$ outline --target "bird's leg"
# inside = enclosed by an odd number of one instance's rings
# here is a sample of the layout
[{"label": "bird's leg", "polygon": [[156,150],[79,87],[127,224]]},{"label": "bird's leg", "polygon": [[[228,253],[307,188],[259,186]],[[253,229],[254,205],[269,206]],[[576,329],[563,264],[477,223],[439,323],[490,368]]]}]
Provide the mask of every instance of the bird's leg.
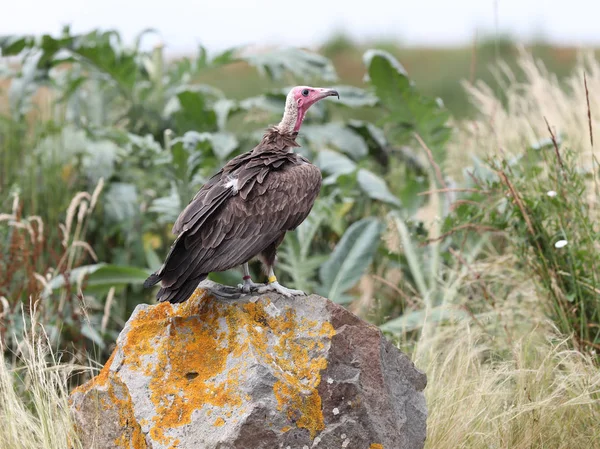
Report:
[{"label": "bird's leg", "polygon": [[268,273],[268,284],[263,286],[259,287],[257,291],[258,293],[277,292],[287,297],[299,295],[305,296],[306,295],[303,291],[299,290],[290,289],[285,287],[278,283],[277,279],[274,273],[272,265],[271,267],[270,265]]},{"label": "bird's leg", "polygon": [[238,284],[238,288],[240,288],[243,293],[249,293],[263,285],[264,284],[257,284],[252,281],[249,268],[248,263],[243,263],[243,274],[244,272],[243,280],[243,284]]}]

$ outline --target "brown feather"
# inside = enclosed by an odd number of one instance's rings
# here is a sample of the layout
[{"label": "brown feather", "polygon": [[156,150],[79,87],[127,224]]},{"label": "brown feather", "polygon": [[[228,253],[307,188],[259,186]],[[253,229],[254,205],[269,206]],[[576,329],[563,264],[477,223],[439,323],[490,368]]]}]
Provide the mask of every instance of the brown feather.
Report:
[{"label": "brown feather", "polygon": [[[308,215],[320,190],[322,180],[320,171],[305,158],[290,151],[291,147],[299,147],[295,140],[297,133],[283,134],[271,127],[265,134],[261,142],[251,151],[240,155],[232,159],[202,187],[178,218],[173,227],[173,232],[179,236],[172,246],[162,267],[146,281],[150,285],[160,281],[162,286],[156,297],[161,301],[181,302],[186,300],[200,281],[213,271],[222,271],[238,266],[263,253],[264,258],[271,266],[275,258],[276,249],[282,241],[286,232],[295,229]],[[233,179],[237,179],[237,192],[228,184]]]}]

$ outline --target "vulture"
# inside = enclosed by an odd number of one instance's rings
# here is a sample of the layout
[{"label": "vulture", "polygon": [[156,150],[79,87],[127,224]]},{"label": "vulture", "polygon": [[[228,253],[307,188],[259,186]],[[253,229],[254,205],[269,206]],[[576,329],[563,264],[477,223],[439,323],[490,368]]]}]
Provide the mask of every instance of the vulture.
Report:
[{"label": "vulture", "polygon": [[[296,139],[307,110],[315,103],[327,97],[340,95],[336,90],[306,86],[296,86],[287,94],[283,119],[278,125],[269,127],[256,147],[231,159],[203,185],[174,223],[172,231],[177,236],[161,267],[147,278],[144,284],[146,288],[161,283],[156,297],[159,302],[181,303],[187,300],[201,282],[212,272],[224,271],[241,265],[243,269],[243,283],[237,286],[244,293],[274,291],[286,296],[305,295],[302,291],[286,288],[278,282],[273,270],[277,249],[287,232],[296,229],[308,216],[319,193],[322,181],[321,171],[306,158],[294,152],[294,148],[299,147]],[[251,279],[248,262],[256,257],[261,261],[268,277],[267,284],[255,284]]]}]

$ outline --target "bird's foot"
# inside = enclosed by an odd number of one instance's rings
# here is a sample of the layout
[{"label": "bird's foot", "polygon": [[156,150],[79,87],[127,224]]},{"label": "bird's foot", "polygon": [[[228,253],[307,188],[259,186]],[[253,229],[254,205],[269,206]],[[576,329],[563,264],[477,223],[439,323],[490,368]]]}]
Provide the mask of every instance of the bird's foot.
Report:
[{"label": "bird's foot", "polygon": [[260,287],[264,285],[265,284],[257,284],[252,281],[250,277],[248,277],[244,279],[243,284],[238,284],[238,288],[244,293],[250,293],[254,291],[257,291]]},{"label": "bird's foot", "polygon": [[260,286],[256,291],[261,294],[269,292],[276,292],[281,294],[287,297],[296,296],[306,296],[306,293],[300,290],[296,290],[287,288],[280,284],[276,281],[270,282],[265,285]]}]

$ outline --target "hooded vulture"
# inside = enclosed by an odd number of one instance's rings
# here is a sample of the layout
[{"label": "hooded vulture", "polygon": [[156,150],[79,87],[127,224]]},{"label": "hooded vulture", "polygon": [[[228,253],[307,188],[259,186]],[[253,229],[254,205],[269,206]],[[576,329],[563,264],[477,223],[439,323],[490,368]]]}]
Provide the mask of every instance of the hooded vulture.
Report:
[{"label": "hooded vulture", "polygon": [[[292,149],[299,147],[296,138],[306,113],[310,106],[329,96],[340,96],[336,90],[297,85],[287,95],[284,114],[280,124],[267,129],[260,143],[250,151],[233,158],[217,173],[206,182],[177,219],[171,231],[177,236],[162,266],[145,281],[144,286],[149,287],[161,282],[157,297],[160,302],[180,303],[187,300],[200,283],[212,272],[223,271],[243,265],[243,283],[238,286],[243,293],[275,291],[286,296],[303,295],[301,291],[289,289],[278,283],[273,270],[277,249],[287,232],[296,229],[307,217],[319,193],[322,180],[320,170],[304,157],[295,153]],[[247,262],[256,257],[260,259],[268,275],[268,284],[255,284],[251,279]]]}]

